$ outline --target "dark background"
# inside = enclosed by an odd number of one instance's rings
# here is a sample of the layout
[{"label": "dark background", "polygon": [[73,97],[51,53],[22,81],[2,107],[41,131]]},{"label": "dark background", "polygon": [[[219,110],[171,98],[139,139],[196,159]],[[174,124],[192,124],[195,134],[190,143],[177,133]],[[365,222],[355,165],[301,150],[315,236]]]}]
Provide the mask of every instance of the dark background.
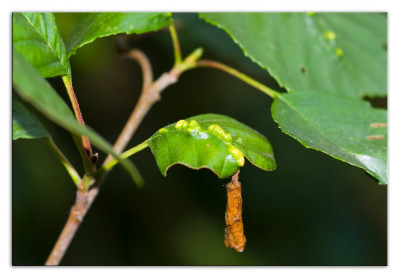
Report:
[{"label": "dark background", "polygon": [[[178,83],[167,88],[162,94],[162,100],[152,108],[129,145],[133,146],[145,140],[161,127],[187,117],[204,113],[226,114],[258,130],[268,138],[273,146],[278,168],[272,172],[264,172],[247,162],[240,175],[243,189],[243,216],[247,246],[242,254],[224,246],[224,217],[226,202],[224,185],[229,180],[220,180],[208,170],[195,171],[181,166],[173,166],[165,179],[161,174],[149,149],[144,150],[131,158],[141,171],[146,183],[144,188],[138,189],[120,166],[115,167],[103,185],[99,195],[84,220],[64,258],[61,265],[387,265],[387,187],[379,185],[360,169],[341,162],[317,151],[304,148],[299,142],[282,133],[271,117],[270,108],[272,101],[269,97],[225,73],[212,69],[202,68],[183,73]],[[86,122],[110,142],[114,142],[133,108],[141,90],[141,70],[135,61],[121,59],[118,53],[118,42],[125,42],[132,48],[136,47],[144,51],[151,60],[155,78],[172,67],[173,52],[168,29],[157,32],[140,36],[122,35],[99,39],[80,49],[71,59],[74,87]],[[75,197],[74,185],[56,157],[42,140],[19,140],[12,143],[12,265],[43,265],[65,223]],[[249,60],[224,32],[199,20],[195,14],[174,14],[184,57],[199,45],[205,48],[204,58],[217,60],[232,66],[277,90],[281,90],[267,72]],[[54,140],[82,174],[80,158],[69,134],[43,117],[37,115],[53,135]],[[56,14],[57,22],[64,39],[68,34],[77,15],[71,14]],[[69,101],[60,78],[48,79],[64,99]],[[381,106],[386,104],[386,100],[380,100]],[[106,157],[100,152],[101,161]]]}]

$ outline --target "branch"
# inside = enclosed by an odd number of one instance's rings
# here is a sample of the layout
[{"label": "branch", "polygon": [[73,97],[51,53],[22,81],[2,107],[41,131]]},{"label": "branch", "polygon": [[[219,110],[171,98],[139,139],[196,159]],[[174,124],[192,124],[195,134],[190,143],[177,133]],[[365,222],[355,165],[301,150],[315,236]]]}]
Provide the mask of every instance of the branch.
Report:
[{"label": "branch", "polygon": [[53,265],[58,265],[63,257],[83,219],[83,218],[86,213],[85,207],[88,199],[88,192],[77,191],[76,201],[75,205],[71,209],[70,214],[66,223],[58,239],[45,264],[46,266]]},{"label": "branch", "polygon": [[[169,72],[162,74],[154,83],[150,62],[144,53],[138,50],[132,50],[126,56],[132,58],[138,61],[143,71],[143,86],[141,95],[132,113],[114,145],[114,149],[117,153],[121,153],[128,143],[147,113],[154,104],[156,102],[161,99],[160,94],[166,87],[176,82],[181,73],[189,69],[194,67],[194,62],[200,57],[201,53],[197,50],[186,58],[182,63],[175,65]],[[78,191],[75,205],[71,208],[71,213],[45,265],[58,265],[63,257],[83,219],[99,192],[99,187],[107,177],[105,173],[95,183],[90,191],[84,191],[93,183],[93,177],[85,175],[80,186],[81,191]],[[110,171],[113,165],[112,156],[108,155],[103,164]],[[147,147],[147,144],[142,144],[137,150]]]},{"label": "branch", "polygon": [[[151,65],[149,60],[145,54],[139,50],[135,49],[124,55],[128,58],[134,59],[138,62],[141,67],[143,76],[143,82],[141,95],[136,105],[118,138],[114,145],[114,149],[118,154],[123,151],[146,114],[155,101],[159,99],[159,98],[154,101],[151,101],[148,92],[153,82],[153,75]],[[103,164],[103,165],[107,163],[114,158],[110,155],[108,155]]]},{"label": "branch", "polygon": [[[240,79],[250,85],[258,89],[273,98],[279,94],[275,91],[235,69],[218,62],[206,60],[197,60],[202,56],[203,50],[201,47],[195,50],[182,61],[180,61],[180,51],[175,30],[172,25],[170,29],[175,51],[175,64],[171,70],[161,75],[157,80],[153,82],[153,75],[151,65],[146,55],[139,50],[132,50],[125,56],[137,61],[142,68],[143,76],[143,83],[141,95],[136,105],[123,129],[114,145],[114,149],[117,153],[121,153],[125,148],[145,116],[154,104],[161,99],[160,95],[163,90],[170,85],[176,83],[181,74],[188,70],[199,67],[212,67],[226,72]],[[108,173],[117,162],[111,155],[108,155],[99,171],[96,173],[99,178],[95,181],[93,175],[90,173],[84,176],[78,186],[76,201],[65,225],[45,265],[58,265],[63,257],[83,219],[99,192],[99,187],[104,181]],[[243,233],[243,225],[241,213],[241,187],[238,178],[239,170],[232,178],[232,182],[228,184],[227,189],[228,200],[226,214],[226,225],[225,244],[229,247],[235,248],[238,252],[242,252],[244,248],[246,239]],[[127,157],[147,147],[147,141],[123,153]],[[89,186],[93,187],[88,191]]]}]

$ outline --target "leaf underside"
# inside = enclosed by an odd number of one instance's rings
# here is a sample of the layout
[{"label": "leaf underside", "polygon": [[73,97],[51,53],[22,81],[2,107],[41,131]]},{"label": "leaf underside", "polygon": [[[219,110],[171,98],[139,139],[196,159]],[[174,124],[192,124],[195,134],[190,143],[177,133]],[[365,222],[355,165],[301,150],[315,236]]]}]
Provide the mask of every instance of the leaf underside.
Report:
[{"label": "leaf underside", "polygon": [[275,169],[276,165],[272,148],[269,142],[265,137],[249,127],[227,116],[215,114],[204,114],[186,119],[187,123],[193,120],[198,123],[202,132],[198,133],[191,133],[185,130],[180,130],[175,127],[175,123],[167,126],[152,136],[148,141],[150,147],[161,173],[166,176],[167,171],[172,165],[181,164],[193,169],[208,168],[220,178],[226,178],[233,175],[240,167],[236,159],[231,156],[226,143],[217,136],[208,131],[208,126],[217,124],[225,131],[232,135],[232,145],[241,151],[244,156],[254,165],[264,170],[271,171]]},{"label": "leaf underside", "polygon": [[379,127],[372,126],[387,123],[387,115],[386,110],[374,108],[366,101],[309,91],[300,91],[281,95],[275,99],[271,108],[273,117],[283,131],[293,137],[306,147],[318,150],[340,160],[361,168],[366,171],[378,180],[380,184],[387,184],[387,128],[383,126]]},{"label": "leaf underside", "polygon": [[172,21],[169,13],[149,13],[145,12],[127,13],[120,13],[110,12],[108,13],[80,13],[67,41],[68,58],[69,57],[74,54],[78,48],[93,41],[98,38],[122,33],[131,34],[140,34],[153,31],[156,31],[168,25]]},{"label": "leaf underside", "polygon": [[387,93],[387,53],[385,49],[387,40],[387,20],[385,14],[375,13],[316,13],[312,15],[305,13],[200,13],[200,17],[209,23],[215,25],[228,33],[231,37],[242,49],[245,55],[270,73],[277,80],[280,85],[289,91],[310,90],[358,98],[365,96],[373,96],[384,97]]},{"label": "leaf underside", "polygon": [[70,66],[66,52],[66,49],[57,27],[53,13],[13,13],[13,47],[27,59],[40,73],[44,78],[70,74]]}]

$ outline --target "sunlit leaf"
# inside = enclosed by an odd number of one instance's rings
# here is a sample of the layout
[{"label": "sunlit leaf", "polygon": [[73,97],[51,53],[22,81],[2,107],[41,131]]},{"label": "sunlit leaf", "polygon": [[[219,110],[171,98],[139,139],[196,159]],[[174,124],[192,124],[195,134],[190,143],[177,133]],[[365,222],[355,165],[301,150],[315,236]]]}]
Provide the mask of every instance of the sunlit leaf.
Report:
[{"label": "sunlit leaf", "polygon": [[53,13],[34,13],[13,13],[13,47],[25,57],[40,73],[44,77],[51,77],[70,74],[70,67],[64,43],[59,33]]}]

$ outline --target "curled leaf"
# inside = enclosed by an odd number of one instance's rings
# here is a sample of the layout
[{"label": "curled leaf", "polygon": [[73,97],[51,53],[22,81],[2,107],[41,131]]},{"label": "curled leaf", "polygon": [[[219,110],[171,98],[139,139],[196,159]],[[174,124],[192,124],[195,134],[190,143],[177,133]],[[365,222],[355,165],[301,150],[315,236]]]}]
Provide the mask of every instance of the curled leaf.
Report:
[{"label": "curled leaf", "polygon": [[180,121],[162,128],[147,141],[149,145],[161,172],[165,177],[167,171],[172,165],[181,164],[194,169],[207,168],[214,172],[219,178],[226,178],[233,175],[245,162],[245,157],[253,164],[264,170],[270,171],[275,169],[276,165],[271,145],[265,137],[249,127],[229,117],[216,114],[203,114]]}]

